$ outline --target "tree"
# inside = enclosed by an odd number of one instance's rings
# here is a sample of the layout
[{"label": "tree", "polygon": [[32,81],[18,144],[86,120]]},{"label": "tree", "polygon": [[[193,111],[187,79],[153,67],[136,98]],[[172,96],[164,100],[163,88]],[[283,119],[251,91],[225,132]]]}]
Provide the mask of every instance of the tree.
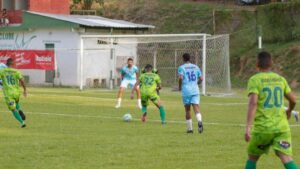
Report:
[{"label": "tree", "polygon": [[73,0],[73,5],[81,4],[81,8],[85,10],[90,10],[93,4],[93,3],[97,3],[101,6],[105,5],[104,4],[104,0]]}]

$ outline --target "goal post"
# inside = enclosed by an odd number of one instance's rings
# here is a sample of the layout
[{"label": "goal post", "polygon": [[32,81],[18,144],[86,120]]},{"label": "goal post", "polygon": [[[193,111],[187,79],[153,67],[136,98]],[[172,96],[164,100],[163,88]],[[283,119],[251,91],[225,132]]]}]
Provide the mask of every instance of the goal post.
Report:
[{"label": "goal post", "polygon": [[120,69],[125,65],[128,58],[133,58],[135,63],[140,69],[147,64],[152,64],[154,68],[158,69],[160,75],[164,86],[176,88],[178,79],[177,74],[177,69],[183,62],[181,57],[183,53],[190,53],[192,57],[192,63],[197,64],[203,72],[203,81],[201,85],[201,90],[202,94],[214,94],[231,93],[229,61],[229,35],[222,35],[196,34],[151,34],[149,35],[81,35],[80,46],[80,90],[95,86],[91,84],[95,81],[100,82],[102,87],[113,89],[120,83]]}]

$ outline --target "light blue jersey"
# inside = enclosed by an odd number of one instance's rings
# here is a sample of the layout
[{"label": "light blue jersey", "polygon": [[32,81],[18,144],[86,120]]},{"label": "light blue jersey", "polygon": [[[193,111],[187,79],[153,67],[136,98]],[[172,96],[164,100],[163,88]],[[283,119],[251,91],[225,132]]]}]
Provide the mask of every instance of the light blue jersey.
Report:
[{"label": "light blue jersey", "polygon": [[[0,63],[0,69],[7,68],[7,67],[4,63]],[[0,79],[0,83],[2,83],[2,79]],[[0,88],[2,88],[2,85],[0,85]]]},{"label": "light blue jersey", "polygon": [[134,65],[130,68],[127,67],[129,66],[124,66],[121,71],[121,73],[123,76],[123,80],[136,80],[136,74],[138,73],[138,69],[137,66]]},{"label": "light blue jersey", "polygon": [[183,77],[182,86],[182,96],[189,96],[198,95],[200,94],[198,85],[198,81],[199,79],[202,75],[202,73],[199,67],[196,65],[189,63],[188,63],[181,65],[178,69],[178,75]]}]

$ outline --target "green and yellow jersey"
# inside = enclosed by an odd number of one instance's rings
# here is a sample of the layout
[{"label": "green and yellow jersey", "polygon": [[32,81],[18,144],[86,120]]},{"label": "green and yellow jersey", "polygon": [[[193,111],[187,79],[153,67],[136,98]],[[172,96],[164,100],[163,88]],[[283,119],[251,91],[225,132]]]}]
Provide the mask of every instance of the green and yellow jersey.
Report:
[{"label": "green and yellow jersey", "polygon": [[6,97],[20,95],[21,91],[20,89],[19,80],[23,78],[23,77],[20,71],[17,70],[12,68],[5,68],[0,70],[0,78],[2,79],[3,89],[2,89],[4,94]]},{"label": "green and yellow jersey", "polygon": [[258,99],[257,108],[254,120],[254,126],[252,132],[265,133],[278,133],[283,132],[290,131],[286,113],[284,107],[284,95],[291,92],[291,90],[285,78],[275,73],[271,72],[262,72],[253,76],[249,79],[247,88],[248,92],[248,95],[253,93],[258,95]]},{"label": "green and yellow jersey", "polygon": [[157,85],[161,83],[161,79],[160,79],[159,75],[158,75],[154,73],[143,73],[139,78],[141,86],[141,93],[145,93],[150,94],[156,93],[156,91]]}]

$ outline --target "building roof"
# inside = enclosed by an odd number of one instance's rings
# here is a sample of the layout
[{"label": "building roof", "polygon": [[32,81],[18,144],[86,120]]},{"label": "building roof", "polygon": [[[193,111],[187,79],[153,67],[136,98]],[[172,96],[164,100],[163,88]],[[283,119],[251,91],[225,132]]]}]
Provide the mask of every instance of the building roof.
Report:
[{"label": "building roof", "polygon": [[37,12],[27,11],[28,13],[41,16],[50,18],[63,21],[70,22],[72,23],[90,27],[106,28],[133,29],[146,29],[155,28],[155,26],[150,25],[138,24],[122,20],[118,20],[106,18],[98,16],[84,15],[69,15],[55,14],[41,13]]}]

